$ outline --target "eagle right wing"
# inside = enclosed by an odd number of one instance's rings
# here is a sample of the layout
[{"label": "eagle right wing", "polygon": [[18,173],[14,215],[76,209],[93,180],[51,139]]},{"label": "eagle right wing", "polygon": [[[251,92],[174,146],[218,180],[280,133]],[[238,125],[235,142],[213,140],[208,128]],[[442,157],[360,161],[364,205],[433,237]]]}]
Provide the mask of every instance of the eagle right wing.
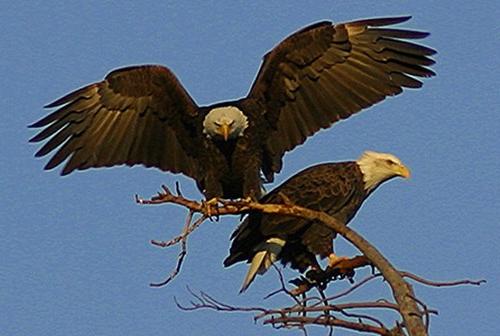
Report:
[{"label": "eagle right wing", "polygon": [[176,173],[183,173],[193,178],[198,179],[199,153],[203,151],[201,118],[199,108],[171,71],[165,67],[156,65],[134,66],[115,70],[108,74],[104,80],[84,87],[71,93],[46,106],[50,108],[59,107],[56,111],[30,126],[44,129],[29,141],[37,142],[50,138],[36,154],[37,158],[56,150],[44,169],[51,169],[68,160],[61,174],[66,175],[75,170],[82,170],[94,167],[107,167],[124,164],[131,166],[138,164]]},{"label": "eagle right wing", "polygon": [[416,78],[433,76],[434,72],[428,68],[435,62],[429,57],[436,52],[432,49],[409,41],[426,37],[427,33],[402,29],[387,28],[389,26],[406,21],[411,17],[397,17],[361,20],[337,24],[325,21],[311,25],[293,34],[281,42],[266,55],[248,97],[261,101],[266,107],[264,116],[273,130],[266,137],[270,158],[270,167],[264,167],[267,179],[272,181],[272,174],[281,170],[281,159],[284,153],[303,143],[307,138],[321,129],[330,127],[333,123],[346,118],[386,98],[401,93],[404,88],[418,88],[423,84]]}]

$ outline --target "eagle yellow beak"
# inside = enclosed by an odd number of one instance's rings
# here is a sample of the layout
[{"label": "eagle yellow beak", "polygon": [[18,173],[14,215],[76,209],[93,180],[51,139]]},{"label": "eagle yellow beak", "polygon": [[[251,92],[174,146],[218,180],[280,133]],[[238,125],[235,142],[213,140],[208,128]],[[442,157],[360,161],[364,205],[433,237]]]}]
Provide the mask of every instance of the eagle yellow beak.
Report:
[{"label": "eagle yellow beak", "polygon": [[227,141],[229,137],[229,134],[230,128],[228,124],[224,123],[219,128],[219,132],[223,137],[224,141]]},{"label": "eagle yellow beak", "polygon": [[397,169],[397,174],[407,179],[408,178],[410,178],[411,174],[409,168],[404,165],[399,165]]}]

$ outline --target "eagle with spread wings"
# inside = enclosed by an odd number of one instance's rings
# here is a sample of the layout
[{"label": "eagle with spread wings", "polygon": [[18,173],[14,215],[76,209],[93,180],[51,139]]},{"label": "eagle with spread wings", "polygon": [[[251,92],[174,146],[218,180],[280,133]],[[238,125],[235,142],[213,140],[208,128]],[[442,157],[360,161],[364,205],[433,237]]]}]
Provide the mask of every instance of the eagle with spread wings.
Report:
[{"label": "eagle with spread wings", "polygon": [[435,62],[429,57],[435,53],[433,49],[408,41],[426,37],[429,33],[388,27],[406,21],[411,17],[394,17],[361,20],[336,24],[326,21],[316,23],[302,29],[286,38],[265,55],[260,70],[246,97],[202,107],[198,106],[170,69],[159,65],[133,66],[114,70],[102,80],[74,91],[46,106],[58,109],[30,126],[43,129],[29,141],[34,142],[46,141],[36,154],[37,158],[54,152],[44,169],[51,169],[65,162],[62,175],[78,170],[119,165],[155,167],[168,172],[185,174],[195,180],[199,189],[208,198],[218,197],[229,198],[250,197],[257,200],[261,195],[262,182],[271,182],[275,173],[280,171],[284,154],[304,142],[309,136],[386,98],[401,93],[404,88],[419,88],[423,84],[416,78],[433,76],[434,72],[428,68]]}]

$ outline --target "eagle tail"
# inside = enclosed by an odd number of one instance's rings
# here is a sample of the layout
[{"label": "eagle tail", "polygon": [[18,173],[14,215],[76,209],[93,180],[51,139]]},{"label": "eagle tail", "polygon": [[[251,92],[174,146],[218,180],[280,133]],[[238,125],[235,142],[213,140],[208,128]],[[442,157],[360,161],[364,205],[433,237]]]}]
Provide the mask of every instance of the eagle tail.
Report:
[{"label": "eagle tail", "polygon": [[241,288],[240,293],[244,292],[254,280],[257,274],[264,274],[271,266],[276,260],[278,255],[281,251],[282,247],[284,246],[286,241],[280,238],[269,238],[266,242],[262,244],[256,249],[257,253],[253,257],[248,271],[244,280]]}]

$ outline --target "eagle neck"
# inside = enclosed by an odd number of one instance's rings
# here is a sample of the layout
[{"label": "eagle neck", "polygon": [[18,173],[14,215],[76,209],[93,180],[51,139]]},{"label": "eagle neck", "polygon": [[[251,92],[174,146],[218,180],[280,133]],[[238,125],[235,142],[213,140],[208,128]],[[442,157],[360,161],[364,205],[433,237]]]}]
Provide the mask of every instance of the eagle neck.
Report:
[{"label": "eagle neck", "polygon": [[367,197],[374,191],[383,183],[395,177],[395,175],[389,175],[381,173],[377,170],[372,168],[373,166],[369,165],[365,165],[361,162],[356,162],[359,168],[363,177],[364,188]]}]

